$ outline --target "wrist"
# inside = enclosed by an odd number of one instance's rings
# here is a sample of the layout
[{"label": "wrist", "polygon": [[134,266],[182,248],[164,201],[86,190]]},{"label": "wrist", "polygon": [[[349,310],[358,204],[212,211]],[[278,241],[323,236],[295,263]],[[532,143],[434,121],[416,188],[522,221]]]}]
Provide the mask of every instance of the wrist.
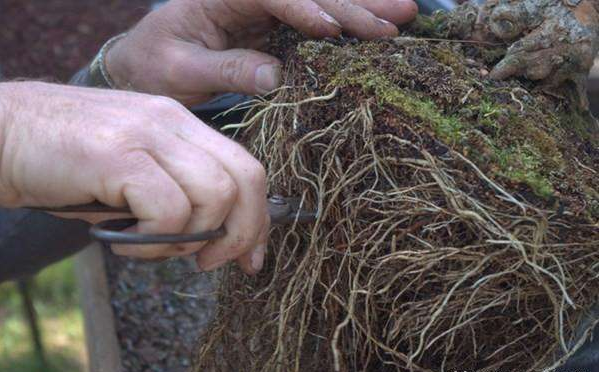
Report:
[{"label": "wrist", "polygon": [[4,83],[0,83],[0,167],[2,163],[1,159],[5,145],[6,137],[8,133],[8,128],[12,122],[12,116],[11,109],[14,105],[13,100],[14,102],[15,87],[14,85],[19,83],[2,82]]},{"label": "wrist", "polygon": [[8,139],[10,131],[10,127],[14,124],[16,112],[16,107],[19,101],[16,97],[21,85],[26,83],[7,82],[0,83],[0,206],[11,207],[16,204],[17,196],[10,184],[6,178],[9,166],[11,155],[8,150]]},{"label": "wrist", "polygon": [[110,45],[105,45],[103,60],[104,68],[109,81],[114,85],[112,88],[132,90],[131,84],[128,78],[131,74],[129,55],[125,46],[126,36],[122,35]]}]

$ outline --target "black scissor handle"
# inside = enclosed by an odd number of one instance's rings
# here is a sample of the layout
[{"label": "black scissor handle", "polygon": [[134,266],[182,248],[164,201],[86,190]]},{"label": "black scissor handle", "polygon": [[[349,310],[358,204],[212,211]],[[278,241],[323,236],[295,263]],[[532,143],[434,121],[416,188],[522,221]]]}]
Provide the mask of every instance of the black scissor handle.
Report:
[{"label": "black scissor handle", "polygon": [[226,230],[222,227],[213,231],[208,231],[196,233],[184,234],[179,233],[175,234],[146,234],[134,232],[127,232],[121,231],[136,224],[139,220],[132,218],[127,219],[116,219],[103,221],[92,226],[89,231],[92,238],[105,243],[114,244],[133,244],[137,245],[185,243],[212,240],[220,238],[226,235]]},{"label": "black scissor handle", "polygon": [[[226,232],[224,226],[216,230],[186,234],[147,234],[121,231],[136,224],[138,220],[134,218],[124,218],[103,221],[94,225],[90,228],[90,234],[93,239],[106,243],[115,244],[133,244],[138,245],[183,243],[213,240],[225,236]],[[272,225],[286,225],[294,222],[307,223],[314,221],[317,213],[300,209],[301,203],[301,198],[288,198],[277,195],[268,198],[268,211]],[[87,204],[58,207],[29,207],[33,209],[57,213],[131,213],[130,207],[113,207],[97,202]]]}]

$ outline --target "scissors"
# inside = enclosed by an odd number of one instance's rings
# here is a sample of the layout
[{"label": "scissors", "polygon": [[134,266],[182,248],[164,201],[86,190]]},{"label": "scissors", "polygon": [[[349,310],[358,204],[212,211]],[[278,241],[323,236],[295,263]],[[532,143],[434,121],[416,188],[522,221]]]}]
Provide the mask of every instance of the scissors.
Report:
[{"label": "scissors", "polygon": [[[226,229],[222,227],[216,230],[185,234],[147,234],[121,231],[136,224],[138,219],[132,218],[105,220],[90,227],[90,234],[92,238],[98,241],[110,244],[133,244],[137,245],[154,244],[195,242],[218,239],[226,235]],[[269,213],[272,225],[287,225],[295,222],[302,223],[313,222],[316,218],[316,212],[306,211],[301,208],[302,199],[295,197],[284,197],[280,195],[275,195],[267,199]],[[130,207],[113,207],[97,202],[86,204],[52,208],[29,207],[29,209],[58,213],[131,213]]]}]

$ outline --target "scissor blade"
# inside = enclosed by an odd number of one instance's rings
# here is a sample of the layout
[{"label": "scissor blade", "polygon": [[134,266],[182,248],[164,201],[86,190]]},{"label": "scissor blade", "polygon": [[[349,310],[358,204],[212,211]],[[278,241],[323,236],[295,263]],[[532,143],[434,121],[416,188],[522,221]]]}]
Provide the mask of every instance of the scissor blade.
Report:
[{"label": "scissor blade", "polygon": [[[287,209],[286,213],[279,216],[275,216],[270,212],[272,224],[277,225],[286,225],[291,224],[297,221],[299,223],[307,223],[314,222],[316,219],[317,213],[312,211],[308,211],[302,208],[301,207],[303,199],[296,197],[279,198],[278,200],[283,201]],[[269,203],[273,203],[273,198],[271,198]]]}]

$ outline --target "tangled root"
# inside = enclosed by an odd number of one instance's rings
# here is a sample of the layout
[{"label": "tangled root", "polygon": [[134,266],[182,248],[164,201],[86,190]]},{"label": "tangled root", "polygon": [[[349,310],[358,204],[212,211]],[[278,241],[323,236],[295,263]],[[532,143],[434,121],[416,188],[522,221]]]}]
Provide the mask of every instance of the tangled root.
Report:
[{"label": "tangled root", "polygon": [[[270,193],[301,196],[304,208],[318,210],[316,223],[274,228],[263,272],[251,279],[232,267],[225,272],[218,313],[211,329],[201,339],[196,371],[452,371],[539,370],[557,367],[582,344],[598,321],[594,319],[584,330],[576,330],[598,297],[598,224],[572,213],[529,201],[493,177],[463,153],[439,140],[432,132],[416,129],[414,123],[371,99],[357,99],[353,92],[322,84],[318,90],[298,83],[296,68],[290,64],[288,84],[268,100],[255,100],[245,122],[239,126],[252,153],[268,168]],[[354,105],[344,105],[341,97],[352,97]],[[336,115],[324,115],[334,104]]]}]

